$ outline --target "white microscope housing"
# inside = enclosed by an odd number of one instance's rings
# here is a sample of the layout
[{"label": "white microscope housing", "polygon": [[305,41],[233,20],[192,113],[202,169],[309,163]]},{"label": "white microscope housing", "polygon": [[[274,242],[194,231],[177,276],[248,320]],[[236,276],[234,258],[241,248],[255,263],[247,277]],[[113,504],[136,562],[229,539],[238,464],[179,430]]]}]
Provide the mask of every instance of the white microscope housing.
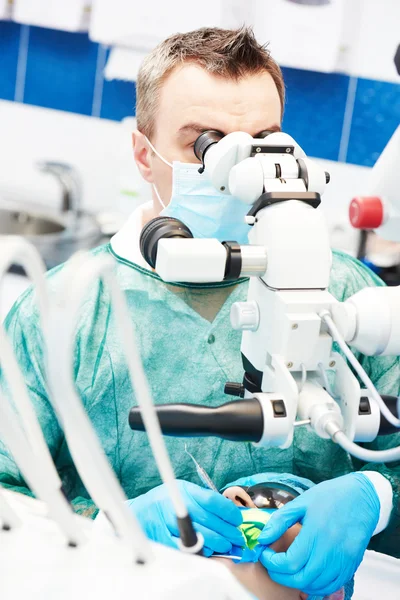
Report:
[{"label": "white microscope housing", "polygon": [[333,344],[339,338],[366,354],[400,354],[400,311],[396,311],[400,299],[398,291],[368,288],[341,304],[328,290],[332,260],[328,231],[322,212],[318,209],[329,175],[305,156],[304,152],[288,134],[272,133],[263,138],[255,139],[243,132],[232,133],[219,140],[205,132],[199,139],[201,152],[195,154],[204,162],[200,170],[221,193],[233,195],[250,206],[245,220],[249,226],[249,245],[241,245],[229,240],[222,243],[215,239],[193,239],[187,229],[185,233],[161,237],[158,241],[155,269],[164,280],[201,283],[250,278],[247,301],[233,304],[231,315],[232,327],[242,330],[241,350],[245,374],[243,384],[228,383],[224,392],[247,398],[257,398],[263,409],[263,432],[258,444],[285,448],[291,444],[295,425],[309,424],[320,437],[332,438],[332,424],[352,442],[371,442],[379,433],[381,417],[376,394],[362,387],[342,355]]}]

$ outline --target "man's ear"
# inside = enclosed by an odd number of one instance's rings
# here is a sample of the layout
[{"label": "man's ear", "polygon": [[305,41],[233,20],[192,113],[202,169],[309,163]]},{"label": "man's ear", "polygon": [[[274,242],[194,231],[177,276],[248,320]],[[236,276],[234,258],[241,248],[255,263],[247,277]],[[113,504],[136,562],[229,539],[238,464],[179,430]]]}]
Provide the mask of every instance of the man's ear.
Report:
[{"label": "man's ear", "polygon": [[140,172],[144,180],[149,183],[153,183],[153,176],[151,164],[151,151],[144,135],[140,131],[136,130],[132,134],[133,149],[134,153],[134,158]]}]

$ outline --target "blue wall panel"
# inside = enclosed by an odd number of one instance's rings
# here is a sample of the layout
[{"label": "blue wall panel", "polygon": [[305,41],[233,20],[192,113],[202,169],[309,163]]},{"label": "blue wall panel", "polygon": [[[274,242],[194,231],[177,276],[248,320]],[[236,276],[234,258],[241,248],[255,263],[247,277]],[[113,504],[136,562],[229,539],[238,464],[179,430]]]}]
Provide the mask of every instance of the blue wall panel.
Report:
[{"label": "blue wall panel", "polygon": [[[287,104],[282,128],[292,135],[309,155],[337,160],[342,136],[344,117],[347,102],[349,115],[353,109],[348,149],[346,145],[347,135],[343,136],[344,142],[343,155],[347,154],[347,162],[372,166],[400,121],[400,85],[359,79],[353,108],[351,94],[348,99],[349,76],[322,73],[283,68],[287,91]],[[104,118],[118,121],[135,113],[136,92],[134,83],[118,81],[104,81],[103,76],[105,53],[83,33],[70,33],[35,27],[30,27],[26,31],[29,35],[26,69],[24,96],[25,103],[56,109],[91,115],[95,103],[95,113]],[[14,100],[15,92],[21,27],[14,23],[0,21],[0,99]]]},{"label": "blue wall panel", "polygon": [[328,74],[310,71],[303,71],[284,67],[283,71],[286,84],[287,100],[283,123],[283,130],[293,136],[308,154],[318,157],[334,160],[338,160],[339,149],[349,80],[348,76],[337,74]]},{"label": "blue wall panel", "polygon": [[114,80],[112,81],[104,81],[101,111],[100,117],[119,121],[126,117],[135,115],[136,93],[135,83]]},{"label": "blue wall panel", "polygon": [[30,27],[30,34],[26,76],[24,102],[45,107],[90,115],[92,111],[93,96],[96,71],[97,53],[98,46],[90,41],[87,35],[82,33],[70,33],[35,27]]},{"label": "blue wall panel", "polygon": [[359,78],[354,107],[347,160],[349,162],[369,166],[373,166],[382,151],[396,128],[400,123],[400,84],[381,82]]},{"label": "blue wall panel", "polygon": [[20,25],[10,22],[4,21],[0,21],[0,98],[7,100],[14,100],[16,80],[18,57],[20,30]]}]

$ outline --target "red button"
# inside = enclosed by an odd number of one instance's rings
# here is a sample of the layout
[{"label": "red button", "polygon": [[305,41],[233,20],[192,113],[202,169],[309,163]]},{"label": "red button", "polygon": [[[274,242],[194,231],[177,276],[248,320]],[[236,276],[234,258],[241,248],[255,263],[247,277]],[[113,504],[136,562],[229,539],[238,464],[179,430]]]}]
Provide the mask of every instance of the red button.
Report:
[{"label": "red button", "polygon": [[349,215],[352,226],[361,229],[374,229],[381,226],[383,222],[383,203],[379,197],[356,197],[351,201],[349,209]]}]

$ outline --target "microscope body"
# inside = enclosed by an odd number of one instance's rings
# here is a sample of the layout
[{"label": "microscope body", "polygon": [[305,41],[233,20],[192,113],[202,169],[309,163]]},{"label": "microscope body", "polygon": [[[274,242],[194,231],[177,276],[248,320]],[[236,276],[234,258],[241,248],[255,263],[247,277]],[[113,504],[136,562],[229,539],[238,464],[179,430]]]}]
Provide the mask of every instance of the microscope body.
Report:
[{"label": "microscope body", "polygon": [[[289,135],[275,132],[262,139],[255,139],[243,132],[231,133],[219,141],[211,141],[201,157],[204,173],[217,189],[238,198],[250,206],[246,221],[249,226],[249,245],[241,245],[228,241],[222,243],[214,239],[185,239],[179,236],[159,238],[155,268],[164,281],[212,282],[250,277],[247,301],[233,304],[231,312],[231,326],[242,331],[241,349],[244,371],[243,383],[228,383],[224,392],[247,399],[256,398],[262,409],[263,432],[257,444],[267,447],[287,448],[292,442],[296,423],[307,423],[321,438],[329,438],[325,424],[333,420],[352,442],[371,442],[379,433],[380,411],[376,402],[367,390],[363,389],[342,355],[334,349],[332,336],[322,317],[323,312],[338,316],[338,325],[346,339],[357,347],[358,338],[363,336],[357,325],[357,304],[338,302],[328,291],[332,259],[328,231],[322,212],[317,209],[329,175],[305,156],[303,151]],[[400,346],[400,331],[391,350]],[[367,329],[371,330],[370,322],[362,322]],[[386,348],[380,344],[381,354]]]},{"label": "microscope body", "polygon": [[[263,274],[250,278],[247,302],[234,304],[231,313],[232,327],[242,330],[241,350],[245,374],[243,384],[245,398],[256,397],[262,405],[264,413],[264,434],[259,443],[264,446],[288,447],[292,442],[295,420],[309,421],[320,437],[329,438],[323,429],[326,418],[333,415],[353,441],[370,441],[376,437],[379,427],[379,410],[367,391],[363,390],[340,354],[334,351],[332,338],[320,316],[322,310],[330,311],[338,302],[328,291],[332,259],[327,227],[322,212],[312,205],[305,187],[294,200],[282,200],[277,193],[267,194],[266,206],[258,210],[257,205],[252,209],[256,219],[249,233],[249,241],[252,246],[265,248],[267,268]],[[328,394],[322,373],[329,373],[335,384],[334,398]],[[369,412],[359,412],[360,399],[365,398],[369,406]],[[270,203],[275,197],[278,201]]]}]

